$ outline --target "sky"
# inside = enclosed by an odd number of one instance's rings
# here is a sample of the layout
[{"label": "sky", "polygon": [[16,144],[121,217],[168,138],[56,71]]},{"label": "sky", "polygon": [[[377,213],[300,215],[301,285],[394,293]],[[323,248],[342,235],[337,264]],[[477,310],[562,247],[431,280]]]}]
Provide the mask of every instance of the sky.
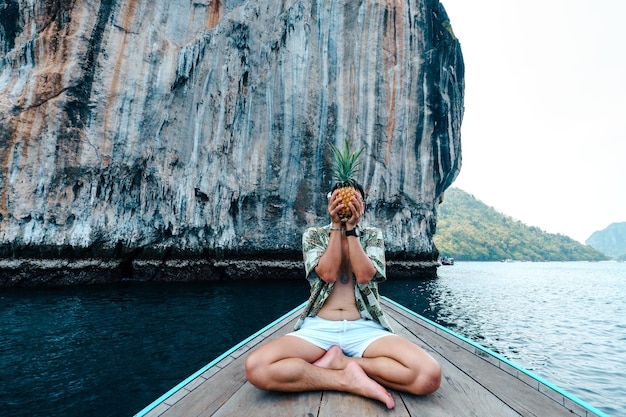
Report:
[{"label": "sky", "polygon": [[440,0],[447,12],[454,32],[460,42],[465,64],[465,112],[461,131],[462,161],[461,172],[452,186],[462,189],[503,214],[550,233],[563,234],[583,243],[593,232],[604,229],[611,223],[626,222],[626,35],[626,0]]}]

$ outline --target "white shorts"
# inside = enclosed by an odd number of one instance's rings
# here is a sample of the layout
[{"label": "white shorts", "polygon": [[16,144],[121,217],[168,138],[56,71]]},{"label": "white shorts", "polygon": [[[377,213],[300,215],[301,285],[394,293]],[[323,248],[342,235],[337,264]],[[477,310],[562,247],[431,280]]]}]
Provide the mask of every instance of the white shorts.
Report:
[{"label": "white shorts", "polygon": [[363,319],[353,320],[332,321],[317,317],[307,317],[299,330],[289,333],[288,335],[298,337],[326,350],[335,345],[339,346],[347,356],[356,357],[361,357],[369,345],[378,339],[387,336],[394,335],[375,321]]}]

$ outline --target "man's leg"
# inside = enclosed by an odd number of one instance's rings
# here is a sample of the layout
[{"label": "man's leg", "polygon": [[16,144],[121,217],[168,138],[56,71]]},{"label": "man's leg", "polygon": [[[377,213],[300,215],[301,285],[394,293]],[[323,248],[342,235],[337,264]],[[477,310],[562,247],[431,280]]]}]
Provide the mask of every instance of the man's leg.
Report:
[{"label": "man's leg", "polygon": [[354,358],[345,356],[339,347],[334,346],[321,358],[316,361],[316,365],[329,369],[344,369],[350,361],[357,363],[366,373],[371,378],[388,388],[420,395],[425,395],[434,392],[439,388],[441,380],[441,370],[439,365],[428,353],[418,346],[398,336],[391,335],[375,340],[365,351],[362,358]]},{"label": "man's leg", "polygon": [[260,347],[251,353],[246,360],[246,374],[248,381],[260,389],[280,391],[294,391],[331,390],[348,392],[381,401],[389,408],[394,408],[394,400],[387,390],[367,375],[357,362],[345,362],[345,366],[340,369],[334,369],[313,365],[312,363],[322,358],[326,354],[324,350],[304,340],[294,336],[283,336]]}]

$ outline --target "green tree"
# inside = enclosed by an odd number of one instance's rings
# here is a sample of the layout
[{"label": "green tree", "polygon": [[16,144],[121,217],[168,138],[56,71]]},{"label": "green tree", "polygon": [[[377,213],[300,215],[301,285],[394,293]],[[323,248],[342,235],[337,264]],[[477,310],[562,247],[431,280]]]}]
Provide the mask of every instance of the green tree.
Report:
[{"label": "green tree", "polygon": [[547,233],[534,226],[528,226],[521,222],[503,214],[486,205],[471,195],[457,188],[450,188],[445,192],[444,200],[439,206],[437,216],[437,226],[434,241],[441,255],[461,260],[482,261],[495,261],[507,259],[533,261],[598,261],[608,259],[605,255],[590,246],[582,244],[564,235]]}]

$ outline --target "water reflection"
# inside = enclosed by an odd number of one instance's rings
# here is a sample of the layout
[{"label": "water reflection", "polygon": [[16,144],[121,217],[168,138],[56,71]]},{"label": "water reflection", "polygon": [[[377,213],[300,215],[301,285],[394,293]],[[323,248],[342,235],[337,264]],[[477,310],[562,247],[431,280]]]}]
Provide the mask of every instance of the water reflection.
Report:
[{"label": "water reflection", "polygon": [[390,280],[380,285],[380,294],[388,297],[411,310],[433,321],[438,321],[437,308],[438,302],[437,295],[437,290],[438,280],[431,280],[427,281],[416,279],[417,280],[404,279],[402,280]]}]

